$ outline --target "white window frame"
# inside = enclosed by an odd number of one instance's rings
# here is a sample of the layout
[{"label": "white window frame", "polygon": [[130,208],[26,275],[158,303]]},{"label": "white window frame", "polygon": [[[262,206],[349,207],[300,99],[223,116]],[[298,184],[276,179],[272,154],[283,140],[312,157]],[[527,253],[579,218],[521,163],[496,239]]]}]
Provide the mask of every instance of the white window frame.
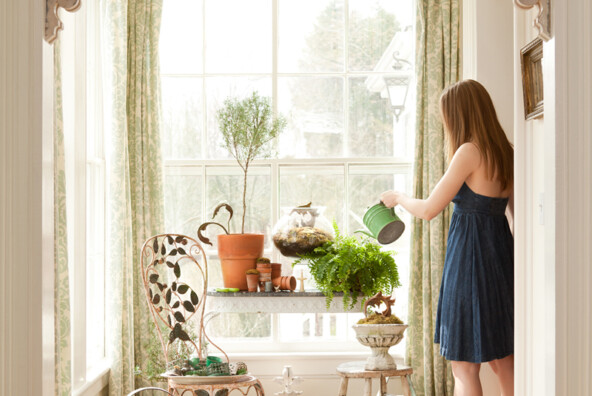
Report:
[{"label": "white window frame", "polygon": [[[92,360],[88,356],[88,313],[87,304],[90,298],[87,285],[91,270],[95,275],[98,271],[87,267],[92,264],[87,258],[88,226],[87,199],[101,198],[88,194],[87,168],[94,167],[102,168],[105,176],[104,150],[102,157],[90,158],[87,153],[87,134],[92,130],[98,140],[102,140],[100,116],[91,117],[96,109],[91,109],[87,106],[98,102],[96,95],[94,99],[88,100],[91,84],[98,86],[101,82],[91,81],[91,77],[100,61],[93,52],[97,49],[99,10],[98,2],[85,2],[77,13],[63,13],[64,24],[69,27],[60,33],[63,56],[62,60],[63,72],[62,76],[64,127],[66,158],[68,241],[70,276],[71,337],[72,347],[72,390],[74,395],[93,395],[104,386],[109,367],[105,354]],[[102,294],[99,286],[97,298],[104,300],[105,295],[103,282]],[[103,260],[102,272],[104,276],[105,265]],[[93,61],[95,65],[89,66],[88,61]],[[103,315],[103,337],[105,323]],[[103,223],[103,241],[105,240]],[[105,187],[105,179],[101,184]],[[92,121],[95,125],[88,125]],[[103,352],[105,344],[103,339]]]},{"label": "white window frame", "polygon": [[[371,71],[355,72],[344,70],[340,72],[310,73],[303,72],[289,73],[278,73],[278,8],[279,0],[271,0],[272,4],[272,73],[215,73],[207,72],[206,63],[206,46],[202,45],[202,73],[161,73],[161,77],[192,77],[201,78],[202,94],[207,96],[206,81],[208,77],[247,77],[260,76],[271,77],[272,85],[272,105],[274,114],[278,114],[278,77],[338,77],[343,79],[344,83],[343,107],[344,111],[343,157],[331,158],[298,158],[280,159],[276,158],[254,161],[249,175],[254,174],[257,167],[269,168],[271,191],[271,225],[276,224],[281,214],[279,190],[280,167],[313,167],[342,166],[344,170],[344,180],[345,208],[349,208],[349,192],[348,183],[350,167],[358,165],[374,168],[381,166],[385,168],[394,167],[407,171],[407,177],[412,177],[412,157],[348,157],[348,146],[347,142],[349,122],[347,114],[349,107],[349,77],[378,75],[382,76],[389,73]],[[277,314],[272,314],[272,338],[260,342],[249,339],[249,341],[224,339],[225,350],[232,353],[247,353],[255,351],[281,352],[307,350],[320,352],[333,351],[362,351],[363,347],[349,341],[324,343],[314,342],[307,343],[299,342],[297,347],[289,343],[280,343],[278,329],[279,318]],[[229,167],[235,172],[240,170],[235,159],[208,159],[206,153],[208,146],[202,143],[200,159],[163,160],[164,176],[184,174],[199,174],[202,178],[202,223],[208,220],[206,192],[206,184],[208,168],[219,167]],[[348,60],[349,13],[348,0],[344,0],[345,27],[344,59]],[[208,117],[203,116],[200,140],[206,143],[208,131]],[[277,262],[279,251],[267,248],[263,254]],[[344,232],[351,233],[348,213],[344,215]],[[414,117],[413,112],[408,109],[401,117],[400,125],[404,125],[406,117]],[[208,257],[217,256],[217,250],[205,247]],[[207,100],[202,100],[202,110],[204,115],[208,113]],[[202,5],[202,13],[207,20],[205,0]],[[412,107],[412,94],[407,99],[408,107]],[[205,41],[206,32],[204,24],[202,33]],[[415,84],[412,77],[410,85]]]}]

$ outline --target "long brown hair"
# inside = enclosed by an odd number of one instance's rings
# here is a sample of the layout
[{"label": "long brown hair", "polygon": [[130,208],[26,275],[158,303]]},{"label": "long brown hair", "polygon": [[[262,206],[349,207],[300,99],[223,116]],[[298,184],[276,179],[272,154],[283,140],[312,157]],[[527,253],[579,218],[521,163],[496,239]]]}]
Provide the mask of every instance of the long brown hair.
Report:
[{"label": "long brown hair", "polygon": [[487,165],[486,175],[490,179],[498,178],[503,191],[513,184],[513,148],[500,124],[492,101],[487,91],[479,82],[468,79],[449,86],[442,93],[440,99],[440,110],[445,129],[449,162],[460,145],[469,142],[476,144]]}]

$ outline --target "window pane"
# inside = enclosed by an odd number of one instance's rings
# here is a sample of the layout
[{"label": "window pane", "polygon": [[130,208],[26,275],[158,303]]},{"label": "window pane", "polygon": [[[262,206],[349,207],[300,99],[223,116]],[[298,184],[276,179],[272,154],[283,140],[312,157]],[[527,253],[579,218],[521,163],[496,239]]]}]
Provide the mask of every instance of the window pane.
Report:
[{"label": "window pane", "polygon": [[86,312],[92,312],[92,315],[86,315],[86,353],[87,369],[91,368],[96,362],[104,358],[105,354],[105,244],[105,184],[104,161],[98,160],[97,162],[87,164],[86,209]]},{"label": "window pane", "polygon": [[[221,313],[209,321],[206,331],[208,335],[212,337],[215,343],[219,339],[225,339],[232,338],[236,341],[242,339],[249,342],[256,341],[265,341],[269,342],[271,337],[271,314],[267,313]],[[209,346],[209,352],[216,352],[216,348]]]},{"label": "window pane", "polygon": [[271,0],[207,0],[205,24],[206,28],[206,73],[247,73],[251,72],[260,73],[271,72],[272,66],[271,53],[272,45]]},{"label": "window pane", "polygon": [[222,107],[225,100],[229,98],[244,98],[250,96],[253,91],[257,91],[260,96],[265,96],[270,97],[272,89],[271,82],[271,77],[212,77],[206,79],[207,101],[207,106],[208,110],[207,117],[208,134],[207,157],[214,159],[228,159],[232,158],[228,152],[222,145],[223,140],[218,125],[216,118],[216,112]]},{"label": "window pane", "polygon": [[350,155],[354,157],[389,157],[393,155],[393,115],[390,110],[389,99],[381,97],[380,92],[372,92],[371,79],[366,77],[357,77],[349,79],[349,127],[348,142]]},{"label": "window pane", "polygon": [[323,215],[331,222],[336,221],[338,226],[342,227],[344,223],[344,187],[343,166],[322,167],[296,167],[284,166],[280,168],[280,207],[290,207],[302,205],[312,201],[312,206],[318,206],[327,207]]},{"label": "window pane", "polygon": [[[243,213],[242,201],[243,195],[243,174],[241,169],[237,167],[215,168],[207,168],[206,218],[210,218],[216,206],[223,201],[230,204],[234,210],[234,215],[231,221],[230,232],[235,233],[240,233]],[[260,167],[250,166],[246,193],[247,205],[247,212],[245,218],[245,232],[265,233],[266,247],[269,243],[270,227],[271,220],[270,173],[268,167]],[[226,211],[221,211],[214,221],[219,220],[226,228],[228,217]],[[217,227],[208,227],[207,234],[210,240],[222,231]]]},{"label": "window pane", "polygon": [[166,74],[181,73],[179,74],[201,73],[203,61],[203,29],[203,8],[201,0],[164,0],[163,7],[159,48],[161,73]]},{"label": "window pane", "polygon": [[168,159],[202,159],[201,155],[203,120],[202,78],[184,77],[162,77],[162,106],[163,110],[162,125],[162,136],[163,158]]},{"label": "window pane", "polygon": [[339,157],[343,156],[343,122],[344,118],[343,107],[343,79],[335,77],[286,77],[278,79],[278,99],[279,111],[288,118],[287,128],[280,137],[280,157],[308,158]]},{"label": "window pane", "polygon": [[166,169],[164,180],[165,220],[165,232],[170,233],[176,233],[190,236],[195,239],[197,229],[202,222],[202,205],[203,201],[201,168],[177,169],[169,169]]},{"label": "window pane", "polygon": [[[384,191],[395,189],[412,195],[412,187],[411,166],[396,166],[392,165],[370,166],[350,166],[349,178],[350,212],[350,226],[352,230],[365,228],[362,219],[367,208],[378,202],[380,193]],[[396,209],[397,214],[405,224],[405,230],[399,239],[393,243],[384,247],[384,249],[395,251],[394,259],[397,264],[400,279],[403,286],[395,290],[394,294],[396,297],[395,314],[405,321],[407,320],[408,283],[409,275],[411,216],[405,211]],[[404,347],[397,346],[396,348],[402,348],[399,352],[404,353]],[[394,349],[391,353],[397,353]]]},{"label": "window pane", "polygon": [[303,341],[310,342],[345,341],[347,334],[347,314],[323,313],[297,313],[295,314],[279,314],[279,334],[281,342],[299,342]]},{"label": "window pane", "polygon": [[343,71],[344,13],[343,1],[337,0],[302,0],[298,1],[280,0],[279,5],[279,12],[278,31],[279,37],[278,66],[279,72],[336,72]]},{"label": "window pane", "polygon": [[[394,35],[406,26],[411,24],[409,17],[413,15],[412,10],[413,1],[405,1],[379,0],[370,2],[366,0],[349,0],[349,35],[348,58],[348,67],[350,71],[373,71],[384,57],[392,57],[392,48]],[[404,22],[399,21],[403,13],[409,13],[405,15]]]}]

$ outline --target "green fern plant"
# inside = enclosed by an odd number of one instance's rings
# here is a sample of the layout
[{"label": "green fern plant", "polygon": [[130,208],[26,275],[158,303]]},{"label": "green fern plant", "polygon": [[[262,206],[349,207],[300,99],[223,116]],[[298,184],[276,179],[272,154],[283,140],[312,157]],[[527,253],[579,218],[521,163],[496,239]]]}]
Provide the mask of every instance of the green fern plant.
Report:
[{"label": "green fern plant", "polygon": [[390,294],[394,288],[401,286],[397,266],[393,257],[394,251],[382,251],[380,246],[365,237],[361,240],[356,237],[343,235],[334,221],[335,239],[322,245],[310,253],[301,255],[292,265],[308,262],[310,272],[320,291],[324,293],[328,309],[335,293],[342,292],[344,308],[352,309],[357,303],[360,296],[363,302],[369,297],[381,291],[385,294]]}]

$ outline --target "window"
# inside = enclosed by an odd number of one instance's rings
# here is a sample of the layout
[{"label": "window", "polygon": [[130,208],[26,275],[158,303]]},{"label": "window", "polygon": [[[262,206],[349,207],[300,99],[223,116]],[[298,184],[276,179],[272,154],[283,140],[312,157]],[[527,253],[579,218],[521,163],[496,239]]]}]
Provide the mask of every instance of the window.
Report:
[{"label": "window", "polygon": [[66,29],[60,33],[62,52],[64,131],[64,139],[66,160],[68,236],[72,325],[72,380],[74,393],[96,377],[105,366],[105,165],[101,116],[101,83],[98,66],[100,62],[98,39],[98,28],[99,8],[97,2],[86,2],[77,13],[64,13]]},{"label": "window", "polygon": [[[325,215],[347,233],[362,227],[361,219],[366,207],[375,203],[380,192],[394,188],[410,192],[414,134],[413,1],[361,0],[164,0],[160,45],[163,109],[163,142],[165,173],[165,213],[166,231],[195,235],[199,224],[209,219],[215,206],[225,200],[240,212],[241,169],[220,145],[220,135],[214,114],[227,96],[243,97],[256,90],[262,95],[271,97],[274,111],[287,116],[288,126],[276,142],[277,158],[256,161],[249,172],[247,230],[266,233],[265,254],[275,262],[292,263],[274,248],[270,239],[272,227],[281,215],[281,208],[311,202],[326,207]],[[227,350],[240,351],[255,345],[285,351],[305,345],[311,350],[357,348],[349,326],[360,315],[315,313],[305,314],[259,314],[238,313],[221,315],[210,322],[210,333],[223,338]],[[408,279],[409,235],[409,231],[392,246],[402,279]],[[215,249],[208,252],[210,287],[222,286],[221,273]],[[406,109],[395,116],[390,96],[397,88],[406,94]],[[407,284],[403,280],[403,287],[397,290],[397,313],[406,319]],[[294,269],[297,275],[306,267]],[[402,352],[403,343],[394,351]],[[401,216],[409,225],[409,216]]]}]

